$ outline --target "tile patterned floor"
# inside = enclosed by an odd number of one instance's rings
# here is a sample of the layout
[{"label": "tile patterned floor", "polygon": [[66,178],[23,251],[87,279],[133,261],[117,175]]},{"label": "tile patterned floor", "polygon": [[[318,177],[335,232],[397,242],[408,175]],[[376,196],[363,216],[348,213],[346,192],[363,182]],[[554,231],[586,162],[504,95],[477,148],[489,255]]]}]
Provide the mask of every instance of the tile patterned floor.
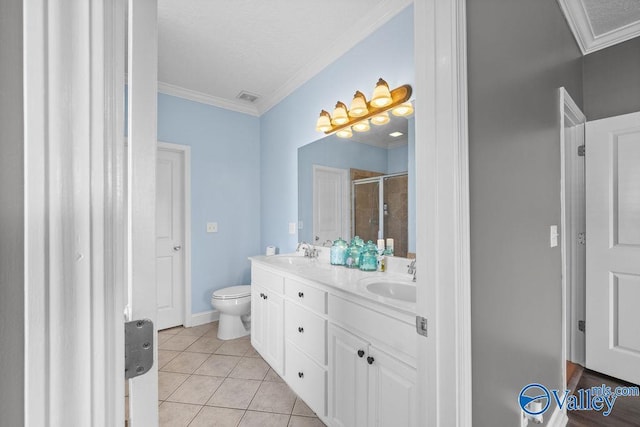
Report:
[{"label": "tile patterned floor", "polygon": [[160,427],[256,426],[273,427],[320,427],[325,426],[303,401],[299,399],[253,348],[248,337],[226,341],[217,340],[217,322],[189,328],[178,327],[159,332],[158,340],[159,394]]}]

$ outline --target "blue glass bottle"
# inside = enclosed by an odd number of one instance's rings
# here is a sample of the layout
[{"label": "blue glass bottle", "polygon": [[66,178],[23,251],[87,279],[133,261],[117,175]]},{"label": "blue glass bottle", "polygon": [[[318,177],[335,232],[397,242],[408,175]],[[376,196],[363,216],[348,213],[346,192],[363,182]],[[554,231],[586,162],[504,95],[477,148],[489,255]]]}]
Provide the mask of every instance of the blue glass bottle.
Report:
[{"label": "blue glass bottle", "polygon": [[330,263],[333,265],[345,265],[346,255],[348,249],[348,245],[346,241],[341,238],[336,239],[331,247],[330,252]]},{"label": "blue glass bottle", "polygon": [[376,245],[370,240],[369,240],[363,249],[360,255],[360,259],[359,266],[360,270],[365,271],[376,271],[378,266],[378,250]]}]

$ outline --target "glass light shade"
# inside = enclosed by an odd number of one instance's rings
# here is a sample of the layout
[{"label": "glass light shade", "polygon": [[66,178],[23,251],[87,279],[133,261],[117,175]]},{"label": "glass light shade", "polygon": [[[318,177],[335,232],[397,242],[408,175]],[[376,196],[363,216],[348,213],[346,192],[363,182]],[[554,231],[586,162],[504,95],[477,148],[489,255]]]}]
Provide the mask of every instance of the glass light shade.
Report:
[{"label": "glass light shade", "polygon": [[330,120],[330,116],[328,112],[324,110],[322,110],[316,124],[316,130],[320,132],[326,132],[330,130],[332,128]]},{"label": "glass light shade", "polygon": [[365,132],[370,130],[370,126],[368,120],[364,120],[357,123],[352,126],[353,130],[357,132]]},{"label": "glass light shade", "polygon": [[341,125],[347,123],[349,120],[347,113],[346,105],[342,102],[338,102],[334,110],[331,121],[332,125]]},{"label": "glass light shade", "polygon": [[401,104],[394,108],[393,107],[392,114],[395,116],[407,116],[413,113],[414,109],[412,103],[409,101],[406,102]]},{"label": "glass light shade", "polygon": [[365,96],[360,91],[356,91],[349,110],[349,116],[354,117],[360,117],[365,116],[368,112],[368,108],[366,102]]},{"label": "glass light shade", "polygon": [[336,132],[336,135],[340,138],[350,138],[353,136],[352,131],[350,127],[347,127]]},{"label": "glass light shade", "polygon": [[389,89],[388,84],[384,80],[380,78],[374,90],[371,100],[371,105],[377,108],[384,107],[392,103],[392,98]]},{"label": "glass light shade", "polygon": [[389,122],[390,118],[387,111],[384,112],[376,115],[371,118],[371,123],[375,125],[383,125]]}]

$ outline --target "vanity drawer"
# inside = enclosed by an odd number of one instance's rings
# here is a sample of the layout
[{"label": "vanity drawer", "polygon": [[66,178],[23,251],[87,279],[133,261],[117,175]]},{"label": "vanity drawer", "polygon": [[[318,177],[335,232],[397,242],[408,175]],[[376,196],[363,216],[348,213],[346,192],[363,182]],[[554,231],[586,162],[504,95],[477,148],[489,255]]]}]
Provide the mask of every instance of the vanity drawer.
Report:
[{"label": "vanity drawer", "polygon": [[287,382],[291,387],[318,416],[326,416],[327,382],[326,370],[317,364],[292,344],[287,341],[286,348],[286,368],[285,370]]},{"label": "vanity drawer", "polygon": [[282,295],[284,292],[284,278],[277,274],[267,270],[255,265],[252,265],[251,274],[251,278],[252,284],[256,284],[264,287],[269,290],[273,291]]},{"label": "vanity drawer", "polygon": [[293,279],[285,278],[285,294],[294,301],[295,301],[321,314],[326,314],[327,306],[327,292],[323,291],[300,282]]},{"label": "vanity drawer", "polygon": [[326,365],[326,351],[327,321],[316,314],[286,299],[285,304],[285,338],[293,343],[322,365]]},{"label": "vanity drawer", "polygon": [[[401,321],[379,312],[332,295],[329,298],[329,316],[332,322],[368,340],[375,340],[394,353],[401,352],[396,356],[404,355],[403,360],[414,368],[416,364],[417,348],[415,326]],[[356,330],[365,336],[359,335]]]}]

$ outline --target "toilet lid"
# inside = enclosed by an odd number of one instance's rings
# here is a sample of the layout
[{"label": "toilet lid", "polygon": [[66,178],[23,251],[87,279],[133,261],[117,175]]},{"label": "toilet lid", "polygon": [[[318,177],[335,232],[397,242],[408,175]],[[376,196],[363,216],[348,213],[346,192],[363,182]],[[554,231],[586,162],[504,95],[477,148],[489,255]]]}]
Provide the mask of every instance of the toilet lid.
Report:
[{"label": "toilet lid", "polygon": [[240,285],[236,286],[228,287],[214,291],[212,298],[217,299],[230,299],[249,296],[251,292],[251,285]]}]

